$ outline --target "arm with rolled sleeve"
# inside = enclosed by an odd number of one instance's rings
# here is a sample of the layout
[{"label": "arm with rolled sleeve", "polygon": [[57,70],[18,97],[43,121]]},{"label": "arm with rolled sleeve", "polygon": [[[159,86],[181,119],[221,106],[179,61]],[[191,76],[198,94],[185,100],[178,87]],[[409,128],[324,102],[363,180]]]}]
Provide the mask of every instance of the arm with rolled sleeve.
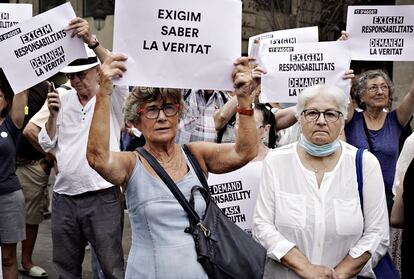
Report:
[{"label": "arm with rolled sleeve", "polygon": [[42,149],[46,152],[48,152],[54,148],[55,148],[57,140],[57,134],[54,135],[53,139],[50,139],[46,127],[46,125],[43,125],[40,131],[38,138],[39,143]]},{"label": "arm with rolled sleeve", "polygon": [[267,157],[263,163],[263,168],[257,200],[254,215],[254,225],[253,232],[254,236],[267,250],[267,256],[275,260],[280,262],[282,258],[293,248],[295,247],[295,244],[289,241],[277,230],[274,222],[277,217],[275,214],[275,185],[274,172]]},{"label": "arm with rolled sleeve", "polygon": [[52,116],[49,112],[49,110],[47,104],[47,100],[45,104],[38,112],[37,112],[33,118],[37,119],[37,115],[41,116],[44,118],[47,114],[47,121],[42,121],[40,122],[44,122],[39,125],[41,129],[38,135],[38,141],[41,148],[46,152],[48,152],[54,149],[56,145],[57,139],[57,137],[56,126],[54,130],[53,128],[53,135],[52,139],[50,138],[49,133],[47,127],[54,123],[55,123],[55,127],[56,125],[56,116]]},{"label": "arm with rolled sleeve", "polygon": [[40,131],[37,136],[38,143],[44,152],[48,152],[54,148],[56,144],[56,138],[57,140],[56,134],[53,140],[50,139],[45,127],[49,117],[49,111],[47,103],[47,99],[42,107],[30,120],[31,123],[40,128]]},{"label": "arm with rolled sleeve", "polygon": [[362,269],[359,275],[368,276],[373,274],[372,268],[375,267],[378,261],[387,251],[389,244],[389,226],[384,187],[384,184],[379,163],[373,154],[364,151],[363,162],[363,205],[364,227],[364,231],[362,236],[356,244],[350,249],[349,254],[353,259],[357,258],[366,252],[371,253],[371,258]]}]

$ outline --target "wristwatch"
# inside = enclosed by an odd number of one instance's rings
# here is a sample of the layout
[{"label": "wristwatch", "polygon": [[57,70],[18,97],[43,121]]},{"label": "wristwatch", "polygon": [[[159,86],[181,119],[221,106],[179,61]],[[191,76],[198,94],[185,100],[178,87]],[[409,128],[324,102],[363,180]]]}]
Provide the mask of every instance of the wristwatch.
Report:
[{"label": "wristwatch", "polygon": [[92,45],[88,45],[88,48],[93,50],[97,48],[100,44],[95,35],[93,35],[93,40],[95,41]]},{"label": "wristwatch", "polygon": [[236,108],[236,112],[242,115],[252,116],[254,112],[254,109],[252,107],[248,108],[240,108],[238,105]]}]

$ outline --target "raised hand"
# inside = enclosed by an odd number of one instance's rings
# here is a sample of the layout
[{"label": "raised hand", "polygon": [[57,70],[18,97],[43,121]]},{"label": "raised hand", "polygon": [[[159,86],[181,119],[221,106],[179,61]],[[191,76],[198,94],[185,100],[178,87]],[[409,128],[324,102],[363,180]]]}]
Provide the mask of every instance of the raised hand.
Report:
[{"label": "raised hand", "polygon": [[54,117],[57,117],[58,114],[61,106],[59,94],[58,93],[54,86],[53,82],[49,82],[49,88],[48,92],[47,99],[48,108],[50,112],[50,115]]},{"label": "raised hand", "polygon": [[71,20],[68,27],[63,30],[68,31],[72,31],[71,37],[73,38],[73,37],[77,36],[78,38],[82,38],[82,39],[87,45],[91,45],[94,43],[94,39],[91,32],[89,24],[85,19],[78,17]]},{"label": "raised hand", "polygon": [[236,95],[239,97],[247,97],[251,98],[251,96],[254,92],[255,88],[257,87],[260,82],[260,76],[266,72],[260,67],[254,64],[255,59],[250,57],[239,57],[234,63],[235,66],[232,75]]},{"label": "raised hand", "polygon": [[112,92],[112,80],[115,79],[121,78],[127,69],[125,63],[128,57],[122,54],[109,54],[104,63],[102,64],[100,72],[100,78],[99,83],[101,87],[101,90],[105,90],[107,92]]},{"label": "raised hand", "polygon": [[345,31],[341,31],[341,36],[336,40],[340,41],[344,41],[348,39],[349,37],[349,33]]}]

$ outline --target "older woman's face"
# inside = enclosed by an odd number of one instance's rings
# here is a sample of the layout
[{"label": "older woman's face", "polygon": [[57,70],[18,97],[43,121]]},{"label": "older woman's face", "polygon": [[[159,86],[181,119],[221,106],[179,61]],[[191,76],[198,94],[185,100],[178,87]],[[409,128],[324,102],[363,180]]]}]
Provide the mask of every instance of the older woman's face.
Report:
[{"label": "older woman's face", "polygon": [[[139,123],[136,124],[137,128],[142,132],[145,138],[148,142],[164,144],[175,139],[177,128],[179,121],[179,107],[170,100],[167,100],[165,103],[160,97],[156,101],[150,102],[145,104],[140,113],[139,118]],[[158,117],[152,119],[151,113],[153,113],[158,109],[159,111]],[[173,114],[175,107],[177,113]]]},{"label": "older woman's face", "polygon": [[[317,96],[308,101],[303,112],[300,116],[299,121],[301,126],[302,132],[306,139],[316,145],[322,145],[330,143],[337,139],[344,126],[344,120],[341,113],[339,113],[339,118],[335,120],[338,115],[339,107],[336,102],[335,99],[324,96]],[[325,114],[319,113],[318,117],[314,120],[310,120],[312,115],[315,116],[319,112],[325,112]],[[310,112],[312,114],[305,116],[305,114]]]},{"label": "older woman's face", "polygon": [[375,78],[367,80],[367,84],[361,99],[366,105],[368,107],[373,108],[377,108],[382,109],[388,106],[389,102],[389,87],[384,78],[380,77],[375,77]]}]

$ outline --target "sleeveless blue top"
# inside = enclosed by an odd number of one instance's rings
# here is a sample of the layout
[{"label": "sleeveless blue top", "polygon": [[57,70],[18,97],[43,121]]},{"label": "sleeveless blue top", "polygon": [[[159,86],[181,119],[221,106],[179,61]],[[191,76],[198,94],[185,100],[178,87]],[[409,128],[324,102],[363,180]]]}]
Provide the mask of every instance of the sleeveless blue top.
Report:
[{"label": "sleeveless blue top", "polygon": [[[131,178],[128,183],[126,193],[126,199],[132,231],[132,242],[127,265],[126,278],[167,279],[204,279],[208,277],[203,268],[197,260],[194,240],[190,234],[184,232],[185,228],[189,226],[189,220],[185,211],[161,179],[153,176],[144,168],[138,156]],[[189,200],[191,189],[195,185],[202,185],[185,155],[190,171],[176,183],[181,191]],[[199,193],[195,197],[196,210],[200,218],[205,210],[205,202]]]},{"label": "sleeveless blue top", "polygon": [[[399,154],[399,139],[403,128],[397,119],[396,110],[388,112],[383,126],[380,130],[368,130],[372,141],[373,149],[369,151],[374,154],[379,161],[381,168],[386,191],[387,190],[392,190],[394,180],[396,165]],[[358,148],[364,148],[369,149],[367,138],[364,131],[362,112],[355,112],[352,119],[345,127],[345,133],[347,142],[352,145]]]}]

